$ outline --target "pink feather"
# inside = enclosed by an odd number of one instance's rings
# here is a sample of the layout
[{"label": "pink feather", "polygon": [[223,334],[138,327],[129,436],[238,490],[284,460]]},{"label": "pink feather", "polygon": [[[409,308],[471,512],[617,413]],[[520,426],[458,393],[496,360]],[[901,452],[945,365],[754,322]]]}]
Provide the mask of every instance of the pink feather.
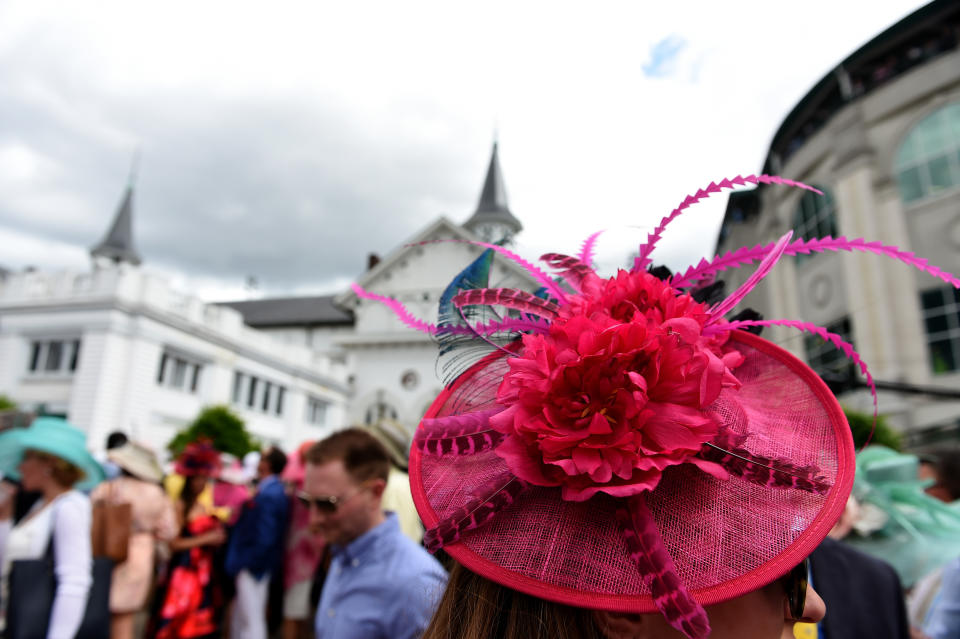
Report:
[{"label": "pink feather", "polygon": [[473,497],[451,515],[426,531],[423,540],[424,546],[429,552],[433,553],[460,540],[463,534],[471,530],[479,528],[488,523],[500,512],[514,503],[519,495],[529,488],[530,484],[508,473],[497,476],[476,490]]},{"label": "pink feather", "polygon": [[584,241],[579,254],[578,257],[580,261],[588,265],[592,263],[593,259],[593,254],[595,245],[598,238],[603,232],[602,230],[592,234]]},{"label": "pink feather", "polygon": [[650,262],[649,256],[652,252],[668,224],[682,213],[691,205],[714,194],[721,192],[725,188],[730,189],[750,183],[755,184],[780,184],[805,189],[822,195],[822,192],[812,186],[777,176],[763,174],[759,175],[738,176],[728,179],[723,179],[718,183],[712,182],[704,189],[700,189],[695,194],[686,196],[679,206],[661,220],[658,226],[648,237],[646,243],[640,246],[638,255],[635,259],[632,273],[647,267]]},{"label": "pink feather", "polygon": [[[926,259],[918,257],[913,252],[903,251],[894,246],[884,245],[878,242],[868,242],[861,238],[850,240],[844,237],[835,238],[828,237],[819,239],[805,240],[801,238],[793,241],[784,252],[785,255],[809,254],[830,251],[860,251],[891,257],[940,279],[956,288],[960,288],[960,278],[953,275],[929,263]],[[676,274],[670,283],[677,288],[687,287],[695,282],[727,269],[739,267],[761,259],[773,249],[776,242],[765,245],[757,245],[753,247],[744,247],[714,258],[712,261],[702,260],[695,266],[690,267],[682,274]]]},{"label": "pink feather", "polygon": [[735,291],[725,299],[709,310],[711,317],[707,324],[713,323],[721,319],[725,314],[733,309],[748,293],[752,291],[769,272],[781,257],[792,236],[792,231],[788,231],[778,241],[773,248],[763,259],[754,273]]},{"label": "pink feather", "polygon": [[659,531],[642,495],[635,495],[620,502],[616,510],[616,518],[621,527],[631,558],[650,589],[655,605],[670,625],[691,639],[706,638],[710,633],[709,622],[705,611],[685,588],[676,572],[675,566],[663,542]]},{"label": "pink feather", "polygon": [[406,325],[416,330],[433,335],[437,334],[438,330],[436,326],[425,322],[417,318],[401,303],[388,297],[380,295],[367,291],[355,283],[351,285],[352,290],[361,298],[380,302],[386,306]]},{"label": "pink feather", "polygon": [[422,420],[414,438],[414,443],[418,449],[428,454],[441,457],[446,456],[468,455],[493,449],[505,436],[489,427],[489,417],[502,411],[502,407],[490,410],[438,418],[426,418]]},{"label": "pink feather", "polygon": [[556,316],[559,307],[554,303],[544,300],[530,293],[521,290],[505,288],[495,289],[473,289],[463,291],[455,296],[452,301],[459,308],[471,305],[497,305],[518,310],[522,312],[531,313],[550,319]]},{"label": "pink feather", "polygon": [[491,249],[513,261],[529,272],[538,282],[545,287],[562,303],[566,303],[567,299],[565,294],[561,288],[544,272],[532,263],[526,260],[517,254],[501,246],[484,242],[467,240],[453,239],[447,240],[434,240],[418,243],[421,244],[427,244],[445,242],[451,242],[466,243]]},{"label": "pink feather", "polygon": [[739,320],[713,325],[704,331],[704,336],[721,331],[732,330],[749,326],[769,326],[776,325],[794,328],[817,335],[841,350],[847,358],[854,362],[864,376],[871,392],[873,404],[873,425],[870,435],[864,445],[868,445],[875,429],[878,415],[878,396],[872,375],[854,347],[840,336],[812,323],[792,320],[778,319],[771,320]]},{"label": "pink feather", "polygon": [[591,266],[577,258],[555,253],[548,253],[541,256],[540,260],[546,262],[550,267],[560,271],[560,275],[577,293],[583,293],[588,290],[600,287],[600,278]]},{"label": "pink feather", "polygon": [[702,459],[719,464],[731,474],[756,484],[778,488],[792,488],[822,495],[829,493],[831,485],[816,466],[797,466],[788,460],[757,455],[742,446],[746,437],[727,433],[722,433],[714,442],[703,445],[698,455]]},{"label": "pink feather", "polygon": [[[500,332],[522,332],[527,331],[535,333],[546,333],[549,329],[550,323],[541,319],[525,319],[505,318],[501,320],[493,320],[487,323],[477,324],[472,327],[474,331],[483,335],[491,335]],[[456,327],[462,329],[467,333],[466,327]],[[443,331],[443,328],[438,328],[438,333]]]}]

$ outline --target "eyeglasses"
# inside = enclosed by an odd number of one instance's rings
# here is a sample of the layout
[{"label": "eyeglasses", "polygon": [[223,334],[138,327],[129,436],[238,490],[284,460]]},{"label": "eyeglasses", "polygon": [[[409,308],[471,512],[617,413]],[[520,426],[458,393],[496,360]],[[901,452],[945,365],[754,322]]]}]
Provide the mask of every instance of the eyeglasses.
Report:
[{"label": "eyeglasses", "polygon": [[793,620],[798,620],[803,618],[804,614],[810,566],[809,558],[805,558],[802,562],[793,568],[782,580],[787,595],[789,610]]},{"label": "eyeglasses", "polygon": [[307,508],[315,508],[320,512],[327,514],[335,514],[340,506],[362,492],[363,487],[350,495],[345,497],[331,496],[314,496],[304,491],[299,491],[296,496],[299,501]]}]

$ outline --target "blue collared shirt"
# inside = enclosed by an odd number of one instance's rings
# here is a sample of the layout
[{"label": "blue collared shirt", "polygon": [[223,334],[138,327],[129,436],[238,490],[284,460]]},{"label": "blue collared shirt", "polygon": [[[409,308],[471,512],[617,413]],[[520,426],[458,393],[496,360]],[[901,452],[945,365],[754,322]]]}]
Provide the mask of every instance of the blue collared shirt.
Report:
[{"label": "blue collared shirt", "polygon": [[414,639],[424,632],[446,585],[447,575],[438,561],[402,533],[395,513],[389,511],[385,521],[344,547],[335,546],[316,615],[315,628],[317,639]]},{"label": "blue collared shirt", "polygon": [[960,557],[948,563],[943,569],[941,587],[928,612],[922,631],[932,639],[948,639],[960,636]]}]

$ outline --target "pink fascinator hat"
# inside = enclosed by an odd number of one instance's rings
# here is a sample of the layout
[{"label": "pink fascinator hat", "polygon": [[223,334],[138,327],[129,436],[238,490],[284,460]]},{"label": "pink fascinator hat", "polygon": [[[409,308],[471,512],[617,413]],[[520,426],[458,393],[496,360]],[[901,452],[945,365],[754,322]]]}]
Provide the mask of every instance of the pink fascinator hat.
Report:
[{"label": "pink fascinator hat", "polygon": [[[489,249],[455,278],[441,299],[437,324],[415,319],[399,302],[355,287],[357,295],[387,304],[406,324],[435,336],[446,386],[418,427],[411,452],[410,477],[414,500],[427,530],[423,541],[431,552],[442,548],[467,568],[498,583],[544,599],[586,608],[639,613],[659,612],[689,638],[709,636],[709,621],[703,607],[751,592],[788,573],[820,543],[843,511],[854,479],[854,447],[844,413],[827,387],[804,362],[750,331],[775,323],[824,336],[854,360],[872,386],[868,370],[850,344],[821,327],[786,319],[761,319],[755,313],[726,317],[784,256],[813,251],[862,250],[895,257],[958,286],[959,280],[894,247],[846,239],[793,240],[789,233],[772,244],[734,251],[675,274],[650,267],[652,251],[668,224],[696,201],[735,185],[763,182],[816,190],[784,178],[762,175],[722,180],[688,197],[646,238],[631,268],[604,279],[590,266],[597,233],[587,239],[577,256],[550,253],[541,257],[549,273],[501,246],[475,242]],[[494,253],[517,262],[539,283],[536,292],[486,287]],[[756,270],[741,287],[725,296],[715,277],[721,270],[757,263]]]}]

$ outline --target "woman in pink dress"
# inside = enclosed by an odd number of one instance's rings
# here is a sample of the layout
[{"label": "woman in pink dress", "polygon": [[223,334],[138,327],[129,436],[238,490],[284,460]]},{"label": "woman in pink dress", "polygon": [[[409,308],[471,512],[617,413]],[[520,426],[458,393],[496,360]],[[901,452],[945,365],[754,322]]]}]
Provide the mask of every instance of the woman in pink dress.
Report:
[{"label": "woman in pink dress", "polygon": [[[309,530],[309,510],[297,499],[292,497],[291,516],[284,559],[284,597],[283,610],[284,616],[283,639],[297,639],[302,636],[309,636],[310,604],[310,590],[314,574],[323,551],[323,541]],[[295,454],[291,455],[281,477],[286,482],[293,496],[302,489],[304,476],[304,454],[314,442],[308,441],[301,444]]]},{"label": "woman in pink dress", "polygon": [[145,607],[153,577],[157,541],[166,542],[177,536],[177,523],[173,506],[160,486],[162,471],[153,451],[139,444],[130,442],[121,447],[108,451],[108,458],[121,469],[121,476],[97,486],[91,494],[92,501],[105,500],[114,503],[129,503],[132,509],[132,528],[129,540],[127,559],[114,567],[110,591],[111,639],[133,639],[135,614]]}]

